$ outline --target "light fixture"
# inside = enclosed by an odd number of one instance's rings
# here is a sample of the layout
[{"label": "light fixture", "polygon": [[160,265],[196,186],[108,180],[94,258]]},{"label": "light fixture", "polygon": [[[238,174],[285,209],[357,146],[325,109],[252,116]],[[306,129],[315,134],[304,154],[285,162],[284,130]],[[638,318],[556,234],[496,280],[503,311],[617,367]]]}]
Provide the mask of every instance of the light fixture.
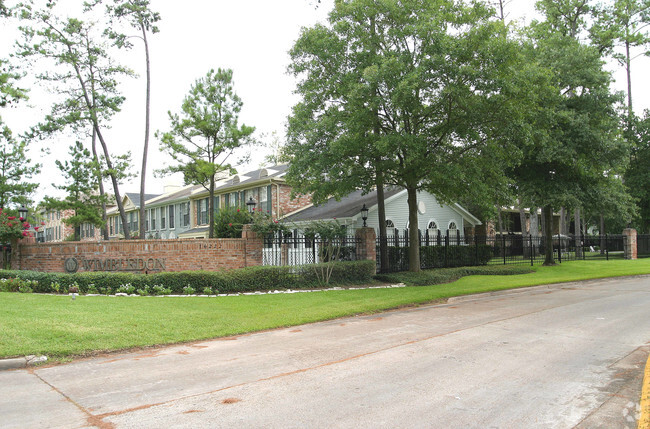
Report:
[{"label": "light fixture", "polygon": [[360,210],[363,222],[363,227],[367,227],[366,220],[367,222],[368,216],[368,209],[364,203],[362,208]]},{"label": "light fixture", "polygon": [[249,213],[253,214],[256,204],[256,202],[251,196],[246,204],[249,212]]},{"label": "light fixture", "polygon": [[27,218],[28,210],[23,204],[18,210],[19,215],[23,220]]}]

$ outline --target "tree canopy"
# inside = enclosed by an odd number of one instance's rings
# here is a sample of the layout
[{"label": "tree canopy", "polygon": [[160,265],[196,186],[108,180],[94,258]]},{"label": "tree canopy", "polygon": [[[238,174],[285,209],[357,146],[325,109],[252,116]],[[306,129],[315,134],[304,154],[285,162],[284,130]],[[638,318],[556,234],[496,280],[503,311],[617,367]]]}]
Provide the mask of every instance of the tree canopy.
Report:
[{"label": "tree canopy", "polygon": [[[302,100],[293,109],[289,122],[288,152],[293,157],[287,178],[299,192],[314,192],[314,201],[321,201],[332,195],[343,195],[356,188],[371,189],[375,184],[375,174],[382,173],[386,184],[407,188],[409,196],[409,223],[417,226],[417,190],[424,189],[432,192],[442,201],[454,200],[463,195],[471,195],[478,199],[493,198],[494,190],[505,185],[501,171],[505,165],[516,160],[517,152],[505,137],[521,111],[509,77],[516,57],[515,46],[508,40],[503,22],[495,18],[493,10],[477,3],[468,6],[462,2],[442,0],[427,2],[403,1],[351,0],[337,2],[329,18],[329,26],[320,25],[304,30],[291,52],[293,62],[289,69],[302,79],[297,88]],[[418,246],[410,246],[410,268],[419,270]],[[410,242],[419,243],[417,228],[410,228]]]},{"label": "tree canopy", "polygon": [[167,132],[156,132],[161,141],[161,149],[169,154],[178,163],[160,171],[169,173],[182,172],[187,184],[202,184],[209,192],[209,237],[214,238],[214,194],[216,175],[222,172],[234,172],[235,152],[240,148],[252,142],[252,135],[255,129],[244,124],[239,125],[238,119],[243,103],[234,91],[232,76],[232,70],[226,69],[209,70],[205,77],[196,80],[182,104],[180,114],[168,113],[171,124],[171,130]]}]

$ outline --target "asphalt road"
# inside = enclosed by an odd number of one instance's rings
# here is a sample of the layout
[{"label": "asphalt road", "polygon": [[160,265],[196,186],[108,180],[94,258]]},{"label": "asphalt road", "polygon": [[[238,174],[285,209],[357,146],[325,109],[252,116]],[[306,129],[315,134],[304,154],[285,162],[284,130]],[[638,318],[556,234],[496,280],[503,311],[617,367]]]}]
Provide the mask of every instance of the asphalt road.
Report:
[{"label": "asphalt road", "polygon": [[524,292],[454,301],[447,304],[350,318],[230,338],[101,357],[51,367],[0,372],[0,428],[146,427],[357,428],[598,428],[636,427],[642,373],[650,348],[650,277],[633,278],[571,284],[560,287],[538,288]]}]

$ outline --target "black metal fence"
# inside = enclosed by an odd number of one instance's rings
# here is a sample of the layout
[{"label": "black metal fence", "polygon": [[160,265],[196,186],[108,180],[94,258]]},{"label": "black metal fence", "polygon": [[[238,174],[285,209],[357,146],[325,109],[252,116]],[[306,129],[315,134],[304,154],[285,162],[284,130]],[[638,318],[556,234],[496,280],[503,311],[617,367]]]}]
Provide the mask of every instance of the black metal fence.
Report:
[{"label": "black metal fence", "polygon": [[[459,232],[445,235],[437,234],[432,237],[428,234],[420,235],[420,269],[497,264],[542,264],[545,259],[545,237],[524,236],[516,234],[507,234],[492,236],[469,235],[463,236]],[[554,235],[552,240],[554,260],[558,262],[581,259],[599,259],[622,258],[625,238],[623,235],[580,236],[577,241],[575,236]],[[405,271],[409,269],[408,251],[409,247],[408,229],[386,238],[388,249],[388,267],[381,267],[380,238],[376,241],[377,255],[377,269],[381,272],[394,272]],[[650,258],[650,236],[648,236],[648,255]]]},{"label": "black metal fence", "polygon": [[264,238],[263,255],[263,265],[270,265],[281,266],[283,265],[294,266],[333,261],[349,261],[356,260],[357,248],[359,241],[358,237],[350,236],[329,240],[324,240],[318,237],[312,238],[289,234],[285,235],[269,235]]},{"label": "black metal fence", "polygon": [[646,234],[637,235],[637,258],[646,258],[650,257],[650,235]]}]

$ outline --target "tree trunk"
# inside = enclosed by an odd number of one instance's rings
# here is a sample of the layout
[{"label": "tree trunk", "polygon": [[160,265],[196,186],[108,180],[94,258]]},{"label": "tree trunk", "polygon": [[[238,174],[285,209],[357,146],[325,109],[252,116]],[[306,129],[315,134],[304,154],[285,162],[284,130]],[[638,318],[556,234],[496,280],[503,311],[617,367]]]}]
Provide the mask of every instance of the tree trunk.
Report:
[{"label": "tree trunk", "polygon": [[600,236],[600,255],[605,254],[606,239],[605,238],[605,228],[604,215],[600,213],[600,232],[599,230]]},{"label": "tree trunk", "polygon": [[564,207],[560,207],[560,215],[558,233],[560,235],[566,235],[566,211]]},{"label": "tree trunk", "polygon": [[[214,209],[213,205],[214,205],[215,180],[215,175],[210,176],[209,195],[208,208],[209,214],[208,212],[209,218],[209,238],[214,238],[214,230],[215,224]],[[197,212],[197,216],[199,215]],[[240,204],[241,206],[241,201]]]},{"label": "tree trunk", "polygon": [[419,232],[418,225],[417,200],[417,191],[415,186],[407,186],[407,192],[408,196],[407,200],[408,204],[409,220],[409,246],[408,250],[409,260],[409,272],[417,272],[421,271],[420,266]]},{"label": "tree trunk", "polygon": [[552,208],[549,204],[543,208],[544,212],[545,224],[544,238],[545,244],[545,260],[543,265],[547,266],[551,265],[555,265],[553,254],[553,220]]},{"label": "tree trunk", "polygon": [[380,246],[380,272],[385,273],[389,271],[389,266],[388,247],[386,229],[386,224],[385,201],[384,194],[383,171],[382,173],[378,167],[376,175],[377,198]]},{"label": "tree trunk", "polygon": [[143,154],[141,175],[140,192],[139,227],[139,238],[144,240],[145,234],[145,182],[149,140],[150,128],[150,86],[151,82],[150,69],[150,61],[149,50],[145,27],[141,24],[142,34],[145,47],[146,65],[146,93],[145,132]]},{"label": "tree trunk", "polygon": [[529,257],[528,241],[526,240],[527,236],[527,232],[526,223],[527,223],[526,214],[523,207],[522,207],[520,202],[518,200],[518,209],[520,218],[521,232],[521,241],[522,255],[525,257]]},{"label": "tree trunk", "polygon": [[537,207],[531,207],[530,212],[530,224],[529,233],[532,239],[533,248],[530,250],[534,252],[534,256],[537,256],[539,248],[538,238],[539,236],[539,225],[538,220]]},{"label": "tree trunk", "polygon": [[100,195],[101,203],[101,208],[103,225],[101,228],[101,233],[104,240],[109,241],[109,234],[107,222],[107,211],[106,196],[103,183],[103,178],[101,172],[101,165],[99,159],[97,155],[96,144],[96,132],[93,126],[92,137],[92,149],[93,159],[96,164],[96,173]]},{"label": "tree trunk", "polygon": [[503,227],[502,214],[502,210],[500,206],[498,209],[498,227],[499,235],[502,236],[503,234]]},{"label": "tree trunk", "polygon": [[92,102],[85,82],[77,63],[73,64],[77,78],[79,82],[87,109],[90,115],[90,119],[103,150],[105,158],[106,165],[110,172],[109,174],[113,187],[118,208],[123,225],[125,239],[130,239],[130,229],[128,224],[126,215],[119,191],[119,186],[116,175],[113,171],[113,167],[107,145],[100,130],[96,110],[95,112],[96,107]]},{"label": "tree trunk", "polygon": [[581,229],[580,208],[576,207],[574,211],[574,233],[575,231],[574,237],[576,252],[576,258],[582,257],[582,244]]}]

